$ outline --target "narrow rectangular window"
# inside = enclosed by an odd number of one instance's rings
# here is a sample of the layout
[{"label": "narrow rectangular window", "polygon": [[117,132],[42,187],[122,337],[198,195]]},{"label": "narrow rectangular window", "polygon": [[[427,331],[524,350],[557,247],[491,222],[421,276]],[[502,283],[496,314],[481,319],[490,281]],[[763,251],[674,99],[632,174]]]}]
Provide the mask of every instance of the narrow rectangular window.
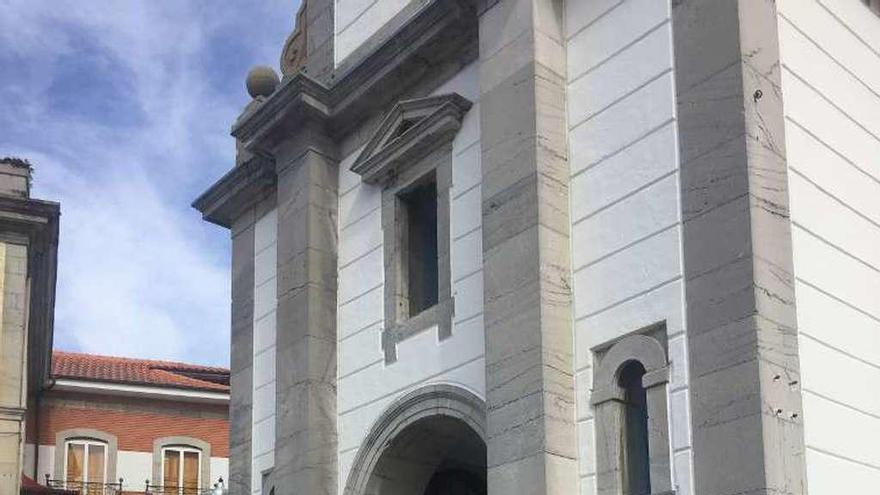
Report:
[{"label": "narrow rectangular window", "polygon": [[180,453],[175,450],[166,450],[164,454],[163,469],[164,475],[163,484],[166,490],[178,490],[180,483],[180,478],[179,474],[180,470]]},{"label": "narrow rectangular window", "polygon": [[85,457],[85,444],[68,443],[67,464],[67,469],[66,482],[79,482],[84,481],[85,469],[84,471]]},{"label": "narrow rectangular window", "polygon": [[[96,484],[105,482],[105,446],[100,444],[87,444],[88,456],[87,464],[88,482]],[[103,491],[103,487],[92,485],[88,492],[99,492]]]},{"label": "narrow rectangular window", "polygon": [[437,240],[437,192],[436,181],[432,172],[423,182],[401,195],[406,221],[406,234],[402,240],[405,244],[407,280],[407,292],[409,315],[414,316],[438,303],[438,263]]},{"label": "narrow rectangular window", "polygon": [[198,492],[199,484],[199,472],[200,468],[199,464],[199,453],[191,451],[185,451],[184,455],[182,483],[184,490],[184,494],[194,494]]}]

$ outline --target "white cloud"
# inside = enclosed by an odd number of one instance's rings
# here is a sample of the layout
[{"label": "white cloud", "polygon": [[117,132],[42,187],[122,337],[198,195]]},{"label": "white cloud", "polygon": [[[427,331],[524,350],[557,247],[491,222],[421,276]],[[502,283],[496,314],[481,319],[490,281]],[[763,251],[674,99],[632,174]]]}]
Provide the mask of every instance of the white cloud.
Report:
[{"label": "white cloud", "polygon": [[228,363],[229,291],[228,232],[203,223],[187,204],[232,165],[233,143],[227,130],[247,98],[242,85],[247,66],[275,61],[296,12],[295,1],[264,4],[213,2],[98,1],[44,2],[0,0],[0,108],[0,155],[15,154],[30,158],[36,167],[35,196],[62,202],[59,281],[56,309],[56,343],[63,348],[113,354],[218,363]]}]

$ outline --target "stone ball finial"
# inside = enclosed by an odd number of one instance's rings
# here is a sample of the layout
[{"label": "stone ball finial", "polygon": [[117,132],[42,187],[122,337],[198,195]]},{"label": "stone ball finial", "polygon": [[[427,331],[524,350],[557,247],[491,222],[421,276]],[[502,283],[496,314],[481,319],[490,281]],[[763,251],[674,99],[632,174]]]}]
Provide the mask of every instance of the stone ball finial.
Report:
[{"label": "stone ball finial", "polygon": [[256,66],[249,71],[246,80],[247,91],[252,98],[256,98],[259,96],[267,97],[274,91],[280,82],[279,77],[271,67],[265,66]]}]

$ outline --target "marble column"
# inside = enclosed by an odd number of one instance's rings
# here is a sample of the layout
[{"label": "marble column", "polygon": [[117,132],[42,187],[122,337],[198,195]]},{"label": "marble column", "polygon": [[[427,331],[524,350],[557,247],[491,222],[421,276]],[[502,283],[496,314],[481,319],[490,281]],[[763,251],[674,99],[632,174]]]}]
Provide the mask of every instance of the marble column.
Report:
[{"label": "marble column", "polygon": [[250,495],[252,488],[252,417],[253,395],[253,308],[254,286],[254,232],[255,216],[253,207],[249,207],[231,226],[232,246],[231,305],[230,408],[230,446],[228,487],[231,495]]},{"label": "marble column", "polygon": [[684,275],[689,349],[695,494],[806,494],[803,436],[787,172],[776,9],[775,2],[744,0],[673,1],[673,23],[678,121],[680,144]]},{"label": "marble column", "polygon": [[332,144],[318,128],[306,123],[297,128],[294,135],[277,146],[274,152],[277,170],[278,262],[276,374],[276,431],[274,484],[279,493],[324,495],[337,493],[336,341],[337,219],[338,169]]},{"label": "marble column", "polygon": [[491,494],[561,494],[577,492],[576,446],[572,344],[568,157],[565,125],[565,54],[562,1],[547,0],[499,0],[480,15],[480,94],[484,287],[486,357],[488,489]]}]

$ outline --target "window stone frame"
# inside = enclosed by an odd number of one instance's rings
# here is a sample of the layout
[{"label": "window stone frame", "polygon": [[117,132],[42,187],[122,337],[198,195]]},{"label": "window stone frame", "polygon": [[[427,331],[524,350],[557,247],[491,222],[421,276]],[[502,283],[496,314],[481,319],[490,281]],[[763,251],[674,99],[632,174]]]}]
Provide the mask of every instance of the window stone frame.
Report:
[{"label": "window stone frame", "polygon": [[[386,185],[382,192],[382,219],[384,254],[384,305],[385,325],[382,336],[382,345],[386,363],[394,363],[397,359],[396,347],[398,343],[433,326],[438,326],[438,339],[443,340],[451,336],[454,311],[454,300],[451,293],[450,224],[450,207],[452,149],[451,142],[440,147],[411,166],[403,170]],[[404,207],[401,195],[433,172],[435,176],[437,200],[437,236],[438,292],[436,304],[416,315],[409,315],[409,299],[407,293],[407,272],[405,267],[408,262],[406,220],[403,214]]]},{"label": "window stone frame", "polygon": [[201,488],[208,488],[212,486],[211,473],[211,445],[207,442],[193,437],[181,436],[169,436],[156,438],[153,443],[152,472],[152,484],[157,485],[163,485],[162,474],[162,453],[163,449],[177,446],[194,448],[201,451],[200,462]]},{"label": "window stone frame", "polygon": [[56,432],[55,445],[54,466],[53,473],[56,480],[65,480],[67,441],[76,440],[91,440],[96,442],[105,443],[107,450],[105,479],[105,483],[114,483],[118,481],[116,474],[118,451],[118,441],[115,435],[100,430],[87,428],[74,428]]},{"label": "window stone frame", "polygon": [[667,384],[669,380],[670,370],[666,347],[655,335],[660,332],[665,339],[665,326],[656,326],[643,332],[626,336],[604,347],[594,350],[598,365],[593,376],[593,389],[590,402],[594,409],[596,442],[596,482],[598,495],[623,495],[623,477],[621,432],[624,427],[624,389],[618,384],[619,372],[628,364],[634,361],[638,362],[646,369],[641,383],[646,390],[648,414],[648,443],[652,495],[670,495],[675,493],[672,486],[668,412],[667,406],[668,398]]},{"label": "window stone frame", "polygon": [[[360,174],[364,183],[382,185],[381,214],[382,218],[384,262],[384,306],[385,324],[381,340],[386,365],[397,361],[397,343],[434,326],[438,326],[438,339],[443,340],[451,336],[454,305],[451,289],[451,228],[450,217],[452,177],[452,141],[473,103],[456,93],[400,101],[386,115],[351,167],[351,171]],[[435,183],[437,198],[437,227],[438,293],[436,304],[416,315],[410,316],[405,265],[408,261],[406,249],[406,224],[401,196],[431,173],[435,173]]]}]

